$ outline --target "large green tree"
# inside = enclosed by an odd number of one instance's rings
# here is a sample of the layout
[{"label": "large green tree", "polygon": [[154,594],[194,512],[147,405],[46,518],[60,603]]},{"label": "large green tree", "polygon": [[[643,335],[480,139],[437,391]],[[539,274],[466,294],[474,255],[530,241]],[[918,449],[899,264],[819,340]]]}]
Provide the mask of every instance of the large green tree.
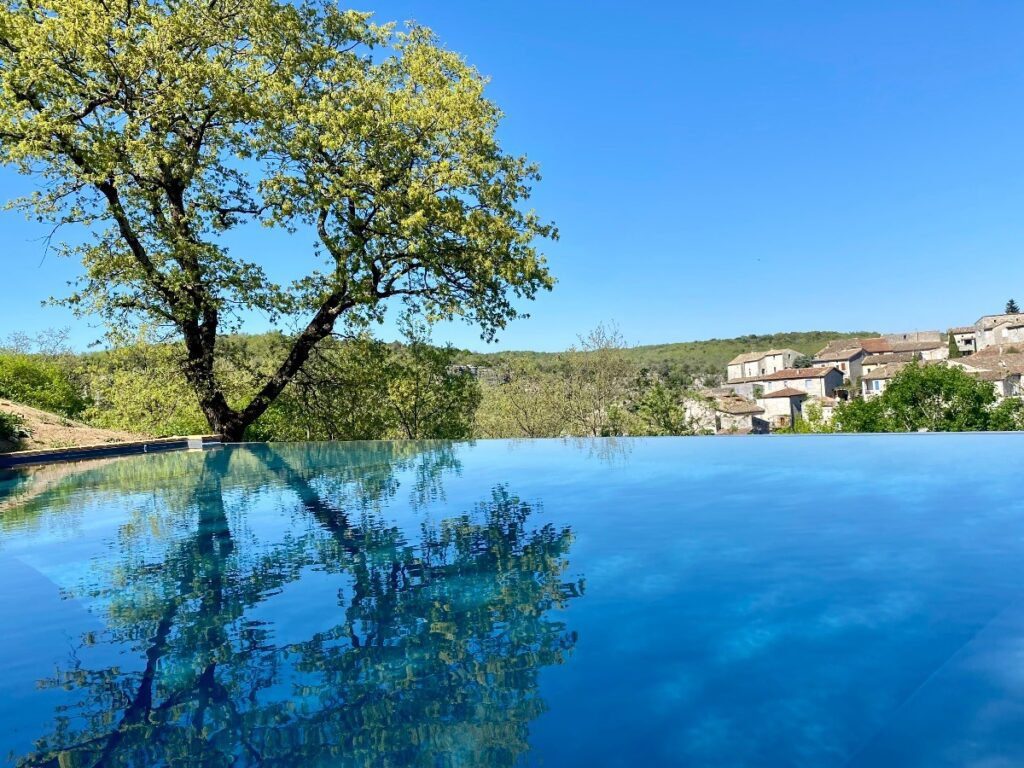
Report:
[{"label": "large green tree", "polygon": [[[68,301],[77,311],[98,313],[117,331],[154,323],[182,339],[187,353],[184,371],[210,427],[236,440],[273,403],[339,322],[357,324],[379,320],[393,299],[433,319],[461,316],[478,324],[488,339],[518,313],[513,303],[553,284],[534,242],[557,233],[523,206],[538,171],[525,158],[504,153],[494,136],[502,114],[484,95],[484,79],[459,56],[440,47],[428,30],[374,25],[367,14],[340,10],[327,1],[239,0],[2,0],[0,18],[0,160],[40,179],[39,191],[20,204],[54,225],[80,225],[89,234],[80,245],[64,244],[62,251],[82,260],[85,274]],[[218,376],[219,339],[254,311],[293,329],[286,354],[250,397],[231,403]],[[281,285],[267,274],[257,253],[228,249],[233,229],[258,224],[294,231],[296,279]]]},{"label": "large green tree", "polygon": [[868,400],[857,400],[841,404],[835,416],[842,432],[901,432],[922,430],[951,432],[962,431],[983,431],[989,428],[990,413],[996,398],[992,383],[974,378],[960,367],[914,363],[901,370],[890,382],[881,396]]}]

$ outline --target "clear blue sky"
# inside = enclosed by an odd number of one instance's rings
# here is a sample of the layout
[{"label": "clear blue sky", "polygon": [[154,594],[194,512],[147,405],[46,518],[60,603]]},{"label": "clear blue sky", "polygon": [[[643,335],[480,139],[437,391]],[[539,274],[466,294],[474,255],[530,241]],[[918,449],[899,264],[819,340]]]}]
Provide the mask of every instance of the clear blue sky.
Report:
[{"label": "clear blue sky", "polygon": [[[379,20],[414,19],[435,29],[444,42],[493,79],[489,94],[508,114],[501,133],[506,147],[541,162],[544,176],[534,200],[537,209],[560,225],[562,240],[546,249],[559,284],[530,307],[533,317],[511,325],[496,348],[561,349],[599,321],[616,321],[630,342],[652,343],[790,330],[946,328],[1000,309],[1009,296],[1024,299],[1024,3],[873,0],[844,3],[803,0],[615,3],[596,0],[444,0],[440,2],[382,0],[371,7]],[[43,229],[10,212],[0,217],[0,334],[71,324],[67,314],[38,304],[75,273],[74,265],[41,255]],[[248,244],[285,276],[291,241],[254,236]],[[440,337],[461,346],[484,348],[472,327],[443,328]],[[25,180],[0,169],[0,198],[26,188]],[[79,325],[74,336],[80,346],[100,334]]]}]

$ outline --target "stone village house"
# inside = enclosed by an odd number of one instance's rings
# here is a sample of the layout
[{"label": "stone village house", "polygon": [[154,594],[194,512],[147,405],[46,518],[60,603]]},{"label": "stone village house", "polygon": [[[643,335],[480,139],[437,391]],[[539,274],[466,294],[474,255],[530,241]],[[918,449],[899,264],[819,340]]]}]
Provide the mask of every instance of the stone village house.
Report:
[{"label": "stone village house", "polygon": [[706,391],[688,398],[684,402],[684,411],[691,426],[697,434],[765,434],[769,432],[769,421],[764,418],[765,410],[762,406],[727,389],[720,388]]},{"label": "stone village house", "polygon": [[735,380],[749,378],[770,374],[792,367],[800,356],[800,352],[790,349],[774,349],[769,351],[740,354],[727,364],[727,380]]}]

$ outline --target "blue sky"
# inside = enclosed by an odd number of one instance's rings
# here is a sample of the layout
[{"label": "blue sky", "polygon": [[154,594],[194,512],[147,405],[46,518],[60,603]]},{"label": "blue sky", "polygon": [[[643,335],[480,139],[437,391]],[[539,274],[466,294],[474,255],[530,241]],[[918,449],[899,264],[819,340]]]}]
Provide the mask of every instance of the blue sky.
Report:
[{"label": "blue sky", "polygon": [[[541,164],[544,176],[533,201],[538,211],[558,224],[563,238],[546,248],[558,285],[527,308],[533,316],[509,326],[494,349],[562,349],[600,321],[615,321],[631,343],[653,343],[803,329],[886,330],[945,328],[1000,309],[1008,297],[1024,298],[1024,4],[1017,2],[939,2],[779,0],[619,3],[598,0],[382,1],[370,7],[380,20],[416,19],[491,78],[490,96],[508,113],[501,134],[507,150],[526,153]],[[75,274],[75,264],[44,256],[40,238],[48,231],[14,213],[0,213],[0,334],[73,324],[64,311],[39,305]],[[283,276],[296,250],[305,253],[309,243],[256,234],[241,243]],[[438,339],[483,350],[475,329],[456,326],[439,329]],[[26,180],[0,168],[0,199],[28,189]],[[78,323],[73,338],[81,347],[101,334]]]}]

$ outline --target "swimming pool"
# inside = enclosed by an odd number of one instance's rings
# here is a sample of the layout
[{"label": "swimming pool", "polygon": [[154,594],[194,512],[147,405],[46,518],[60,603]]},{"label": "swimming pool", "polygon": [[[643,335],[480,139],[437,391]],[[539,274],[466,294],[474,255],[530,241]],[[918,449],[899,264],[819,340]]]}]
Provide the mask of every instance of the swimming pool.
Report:
[{"label": "swimming pool", "polygon": [[260,445],[119,459],[0,474],[0,755],[15,765],[511,766],[516,765],[911,766],[1024,765],[1024,434],[557,441]]}]

